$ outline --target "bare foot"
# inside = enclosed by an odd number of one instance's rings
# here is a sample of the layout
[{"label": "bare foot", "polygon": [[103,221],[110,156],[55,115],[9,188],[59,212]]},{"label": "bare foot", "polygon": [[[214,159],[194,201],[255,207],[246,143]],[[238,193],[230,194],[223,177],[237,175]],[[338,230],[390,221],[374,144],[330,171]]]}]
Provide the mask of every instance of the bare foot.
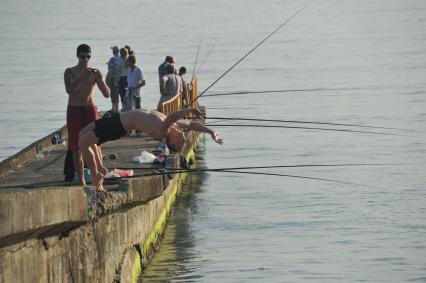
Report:
[{"label": "bare foot", "polygon": [[96,189],[96,191],[101,192],[106,192],[106,191],[103,187],[104,175],[98,172],[92,177],[93,179],[93,184],[95,185]]},{"label": "bare foot", "polygon": [[106,192],[106,190],[104,189],[102,184],[98,184],[100,185],[96,186],[96,191],[99,192]]}]

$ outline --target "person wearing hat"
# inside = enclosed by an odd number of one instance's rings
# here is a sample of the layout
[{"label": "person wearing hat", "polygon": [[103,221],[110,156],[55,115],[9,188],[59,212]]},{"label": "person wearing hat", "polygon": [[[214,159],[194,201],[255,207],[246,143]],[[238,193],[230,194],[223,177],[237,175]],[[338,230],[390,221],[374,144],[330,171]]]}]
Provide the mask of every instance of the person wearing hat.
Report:
[{"label": "person wearing hat", "polygon": [[118,66],[120,59],[119,50],[118,46],[114,46],[112,47],[111,48],[113,53],[113,57],[111,57],[107,64],[108,64],[108,72],[106,76],[106,82],[110,89],[110,94],[112,106],[111,112],[118,112],[119,96],[119,80],[120,76],[118,72]]}]

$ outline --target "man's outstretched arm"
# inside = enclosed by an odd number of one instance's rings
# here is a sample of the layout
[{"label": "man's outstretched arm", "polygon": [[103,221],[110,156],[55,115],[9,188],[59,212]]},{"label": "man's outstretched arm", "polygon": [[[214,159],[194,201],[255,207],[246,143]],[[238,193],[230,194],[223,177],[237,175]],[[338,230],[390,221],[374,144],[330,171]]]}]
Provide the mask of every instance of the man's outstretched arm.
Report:
[{"label": "man's outstretched arm", "polygon": [[177,125],[182,128],[189,130],[191,130],[205,133],[210,134],[212,138],[215,142],[219,144],[223,144],[223,140],[218,133],[207,127],[201,123],[196,121],[192,121],[188,123],[187,121],[181,120],[177,121]]}]

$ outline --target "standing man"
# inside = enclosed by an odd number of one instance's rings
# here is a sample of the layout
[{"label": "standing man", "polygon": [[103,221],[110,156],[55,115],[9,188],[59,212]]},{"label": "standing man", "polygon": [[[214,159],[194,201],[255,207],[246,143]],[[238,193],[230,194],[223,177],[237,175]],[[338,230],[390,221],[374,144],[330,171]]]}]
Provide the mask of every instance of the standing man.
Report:
[{"label": "standing man", "polygon": [[118,51],[120,52],[120,56],[118,60],[117,59],[118,64],[119,82],[119,93],[121,101],[123,108],[125,108],[126,93],[127,83],[127,77],[128,71],[127,62],[128,52],[126,48],[122,48]]},{"label": "standing man", "polygon": [[160,93],[161,91],[161,80],[163,77],[163,76],[167,74],[166,65],[167,64],[172,64],[174,67],[175,62],[174,58],[171,56],[166,56],[165,60],[158,68],[159,77],[160,87]]},{"label": "standing man", "polygon": [[131,96],[131,97],[133,101],[133,105],[135,109],[140,109],[141,107],[141,88],[146,85],[144,77],[143,72],[136,64],[136,59],[135,55],[130,55],[127,60],[127,64],[129,68],[129,72],[127,76],[128,90],[128,95]]},{"label": "standing man", "polygon": [[186,94],[185,96],[186,90],[186,83],[183,77],[184,74],[186,74],[186,67],[182,66],[179,69],[178,76],[180,77],[181,81],[181,88],[180,90],[182,98],[182,107],[185,108],[186,103],[190,103],[188,102],[186,102]]},{"label": "standing man", "polygon": [[173,64],[166,64],[166,75],[163,76],[160,81],[160,86],[161,96],[157,106],[157,110],[160,111],[161,109],[161,103],[173,97],[179,93],[182,89],[182,82],[180,77],[176,74],[175,73],[175,68]]},{"label": "standing man", "polygon": [[[79,180],[80,185],[85,185],[83,173],[84,165],[81,152],[79,151],[78,142],[79,133],[84,127],[97,119],[98,115],[92,94],[96,83],[105,98],[109,98],[109,89],[103,80],[102,75],[99,69],[89,67],[89,60],[91,57],[91,47],[85,44],[82,44],[77,47],[78,64],[65,70],[64,76],[65,88],[69,96],[67,111],[68,145],[68,149],[73,151],[73,161]],[[105,173],[106,169],[102,167],[98,169]]]},{"label": "standing man", "polygon": [[119,48],[116,46],[112,46],[114,47],[111,47],[113,53],[113,57],[111,57],[108,63],[108,72],[105,80],[107,85],[110,89],[110,94],[112,106],[111,112],[119,112],[118,108],[119,100],[118,95],[119,97],[119,90],[118,86],[119,82],[118,63],[119,63],[121,58],[119,54]]}]

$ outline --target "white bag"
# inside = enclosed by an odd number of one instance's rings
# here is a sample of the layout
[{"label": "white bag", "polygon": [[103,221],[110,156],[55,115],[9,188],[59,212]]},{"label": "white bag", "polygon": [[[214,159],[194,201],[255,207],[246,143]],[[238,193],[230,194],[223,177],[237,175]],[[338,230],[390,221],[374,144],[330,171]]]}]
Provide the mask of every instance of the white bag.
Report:
[{"label": "white bag", "polygon": [[132,158],[132,162],[139,163],[151,163],[155,160],[156,156],[148,152],[142,150],[141,155],[137,156],[135,156]]}]

